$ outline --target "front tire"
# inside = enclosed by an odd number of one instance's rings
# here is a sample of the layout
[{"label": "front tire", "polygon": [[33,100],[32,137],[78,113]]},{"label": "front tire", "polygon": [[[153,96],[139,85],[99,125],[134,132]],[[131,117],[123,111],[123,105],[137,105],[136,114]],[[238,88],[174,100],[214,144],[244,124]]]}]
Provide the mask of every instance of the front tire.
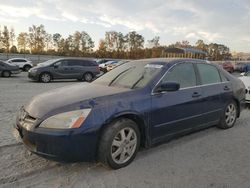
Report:
[{"label": "front tire", "polygon": [[42,73],[40,76],[40,81],[44,83],[49,83],[50,82],[52,78],[50,74],[48,73]]},{"label": "front tire", "polygon": [[129,119],[120,119],[110,124],[104,131],[100,141],[100,144],[98,152],[98,157],[100,162],[109,167],[113,169],[118,169],[126,166],[130,164],[134,159],[139,149],[140,143],[140,133],[137,124],[133,121]]},{"label": "front tire", "polygon": [[2,73],[2,77],[10,77],[11,76],[11,72],[9,71],[3,71]]},{"label": "front tire", "polygon": [[220,122],[217,126],[219,128],[224,129],[228,129],[233,127],[236,121],[238,112],[238,108],[236,102],[234,101],[232,101],[228,103],[225,108],[222,115]]}]

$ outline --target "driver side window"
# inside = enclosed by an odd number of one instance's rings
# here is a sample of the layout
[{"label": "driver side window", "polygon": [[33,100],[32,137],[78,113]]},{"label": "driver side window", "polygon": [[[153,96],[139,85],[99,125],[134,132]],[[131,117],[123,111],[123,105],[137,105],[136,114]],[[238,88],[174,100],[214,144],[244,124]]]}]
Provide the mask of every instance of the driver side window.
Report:
[{"label": "driver side window", "polygon": [[67,61],[59,61],[55,63],[54,66],[60,67],[67,66]]},{"label": "driver side window", "polygon": [[180,84],[180,88],[184,88],[196,86],[196,76],[193,64],[191,63],[182,63],[180,64],[175,66],[166,74],[162,80],[162,82],[176,82]]}]

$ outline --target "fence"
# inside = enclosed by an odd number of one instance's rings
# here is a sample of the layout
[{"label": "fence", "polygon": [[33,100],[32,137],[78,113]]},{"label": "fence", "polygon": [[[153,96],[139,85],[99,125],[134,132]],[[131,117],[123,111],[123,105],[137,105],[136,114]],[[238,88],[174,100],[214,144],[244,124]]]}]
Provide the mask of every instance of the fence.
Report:
[{"label": "fence", "polygon": [[[24,54],[14,54],[8,53],[10,54],[4,53],[0,53],[0,60],[4,60],[3,61],[7,60],[11,58],[25,58],[31,60],[33,63],[35,65],[42,62],[49,60],[49,59],[64,58],[65,56],[46,55],[40,55]],[[225,61],[212,61],[215,63],[219,64],[225,62],[230,62],[234,65],[240,63],[246,64],[250,64],[250,61],[243,61],[231,60],[227,60]]]}]

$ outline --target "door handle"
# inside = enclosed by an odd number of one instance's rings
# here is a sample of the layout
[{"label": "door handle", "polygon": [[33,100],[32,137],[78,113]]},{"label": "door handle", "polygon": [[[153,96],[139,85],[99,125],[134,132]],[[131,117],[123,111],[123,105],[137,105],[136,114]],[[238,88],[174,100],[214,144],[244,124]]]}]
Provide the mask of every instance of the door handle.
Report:
[{"label": "door handle", "polygon": [[225,86],[224,89],[226,91],[230,90],[231,89],[227,86]]},{"label": "door handle", "polygon": [[196,98],[201,96],[201,94],[197,92],[194,92],[192,95],[193,98]]}]

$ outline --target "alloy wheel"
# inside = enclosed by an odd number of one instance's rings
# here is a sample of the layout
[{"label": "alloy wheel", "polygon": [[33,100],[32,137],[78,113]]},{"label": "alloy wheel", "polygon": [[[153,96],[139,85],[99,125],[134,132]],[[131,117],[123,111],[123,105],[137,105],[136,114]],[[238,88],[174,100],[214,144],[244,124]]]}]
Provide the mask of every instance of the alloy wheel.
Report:
[{"label": "alloy wheel", "polygon": [[137,142],[137,137],[136,133],[132,128],[128,127],[119,131],[114,138],[112,142],[111,151],[111,156],[113,160],[114,161],[118,164],[122,164],[127,162],[132,157],[136,150]]},{"label": "alloy wheel", "polygon": [[88,82],[90,82],[92,79],[92,75],[90,73],[86,73],[84,76],[84,80]]},{"label": "alloy wheel", "polygon": [[50,82],[51,78],[51,76],[49,74],[45,73],[43,74],[42,74],[41,78],[42,82],[46,83]]},{"label": "alloy wheel", "polygon": [[234,123],[237,115],[236,112],[236,108],[234,104],[232,103],[228,105],[225,113],[225,121],[228,126],[232,126]]}]

